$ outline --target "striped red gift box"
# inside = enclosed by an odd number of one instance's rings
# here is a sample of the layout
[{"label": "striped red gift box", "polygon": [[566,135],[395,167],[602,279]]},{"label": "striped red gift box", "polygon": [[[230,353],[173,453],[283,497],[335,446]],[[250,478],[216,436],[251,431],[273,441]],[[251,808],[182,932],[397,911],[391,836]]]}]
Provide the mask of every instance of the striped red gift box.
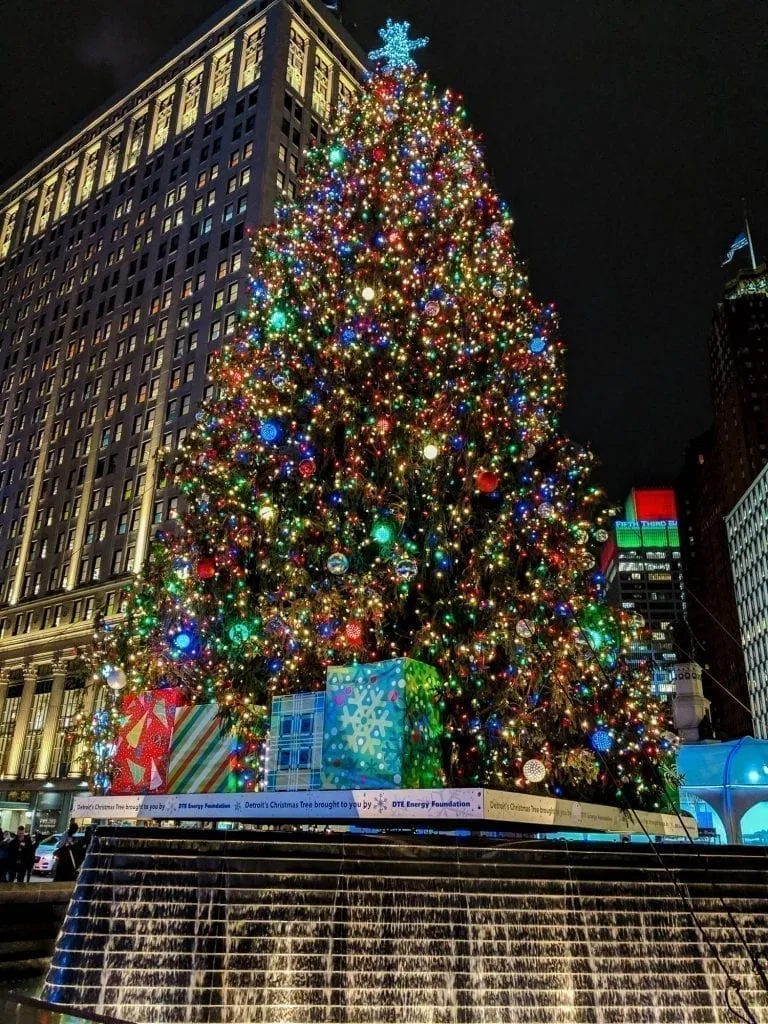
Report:
[{"label": "striped red gift box", "polygon": [[235,750],[235,739],[231,734],[222,731],[218,705],[212,704],[180,708],[176,710],[167,779],[167,793],[214,793],[235,792],[236,781],[232,766]]}]

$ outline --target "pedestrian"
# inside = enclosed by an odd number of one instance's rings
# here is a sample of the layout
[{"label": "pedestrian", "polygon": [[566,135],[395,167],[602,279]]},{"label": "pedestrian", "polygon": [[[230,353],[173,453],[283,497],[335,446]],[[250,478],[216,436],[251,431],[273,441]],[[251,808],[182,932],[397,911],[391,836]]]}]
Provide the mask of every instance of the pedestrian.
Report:
[{"label": "pedestrian", "polygon": [[10,855],[10,880],[20,883],[24,883],[27,870],[27,865],[31,854],[33,864],[34,856],[32,841],[24,826],[20,825],[15,836],[9,845]]},{"label": "pedestrian", "polygon": [[91,842],[94,830],[93,826],[90,825],[86,827],[84,834],[80,839],[76,840],[73,850],[76,866],[78,872],[84,861],[87,854],[88,849]]},{"label": "pedestrian", "polygon": [[11,833],[6,830],[0,835],[0,883],[9,882],[10,878],[11,856],[10,845],[12,838]]},{"label": "pedestrian", "polygon": [[82,844],[82,852],[83,850],[82,860],[84,860],[92,841],[95,829],[93,825],[88,825],[85,829]]},{"label": "pedestrian", "polygon": [[79,865],[77,857],[77,842],[75,838],[77,827],[76,823],[72,821],[67,831],[60,841],[53,855],[56,862],[54,872],[54,881],[75,881]]},{"label": "pedestrian", "polygon": [[34,867],[36,850],[39,844],[39,835],[32,835],[28,833],[27,838],[28,841],[24,856],[25,876],[24,880],[30,883],[32,872]]}]

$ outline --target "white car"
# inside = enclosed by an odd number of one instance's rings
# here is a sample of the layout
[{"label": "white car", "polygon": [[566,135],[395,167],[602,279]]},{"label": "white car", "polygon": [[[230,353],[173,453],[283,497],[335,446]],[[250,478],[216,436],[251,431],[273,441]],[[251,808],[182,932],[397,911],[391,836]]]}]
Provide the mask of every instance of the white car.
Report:
[{"label": "white car", "polygon": [[[33,868],[33,872],[37,874],[50,874],[54,871],[55,863],[54,852],[65,833],[58,833],[46,837],[38,846],[35,853],[35,859]],[[79,839],[83,838],[84,833],[77,833],[74,838]]]}]

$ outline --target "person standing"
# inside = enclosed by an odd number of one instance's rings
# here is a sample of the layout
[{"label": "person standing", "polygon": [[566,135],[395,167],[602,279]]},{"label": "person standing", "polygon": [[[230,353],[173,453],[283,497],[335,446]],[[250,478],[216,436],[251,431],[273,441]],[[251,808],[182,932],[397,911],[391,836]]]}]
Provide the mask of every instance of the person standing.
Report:
[{"label": "person standing", "polygon": [[10,873],[11,869],[11,851],[10,846],[12,841],[12,837],[10,832],[6,830],[0,834],[0,883],[11,881]]},{"label": "person standing", "polygon": [[19,826],[17,832],[10,845],[10,880],[20,883],[24,882],[30,853],[32,853],[32,864],[34,860],[34,855],[31,838],[26,831],[24,826]]},{"label": "person standing", "polygon": [[72,821],[66,833],[60,841],[53,855],[56,862],[53,879],[55,881],[75,881],[77,874],[77,870],[79,866],[77,858],[77,842],[75,838],[77,827],[76,823]]},{"label": "person standing", "polygon": [[26,837],[28,842],[25,850],[24,859],[25,876],[24,879],[25,882],[30,882],[35,860],[36,849],[39,844],[39,836],[34,836],[27,831]]}]

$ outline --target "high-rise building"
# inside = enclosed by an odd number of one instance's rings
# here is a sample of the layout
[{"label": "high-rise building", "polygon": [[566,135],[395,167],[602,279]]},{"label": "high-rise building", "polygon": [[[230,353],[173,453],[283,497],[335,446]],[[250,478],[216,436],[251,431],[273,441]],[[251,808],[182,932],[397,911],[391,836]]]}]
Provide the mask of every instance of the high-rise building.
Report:
[{"label": "high-rise building", "polygon": [[293,196],[304,153],[315,142],[322,142],[333,106],[352,97],[365,67],[363,54],[327,5],[311,0],[233,0],[136,85],[81,124],[0,191],[0,611],[0,819],[5,827],[34,812],[40,827],[53,829],[66,819],[69,795],[81,782],[71,724],[79,711],[93,712],[93,687],[85,686],[76,651],[89,642],[95,615],[116,616],[125,584],[141,566],[154,533],[175,516],[179,499],[162,475],[163,454],[174,450],[191,427],[198,401],[212,393],[205,376],[210,352],[233,331],[248,296],[248,227],[270,221],[278,194]]},{"label": "high-rise building", "polygon": [[726,518],[726,523],[737,606],[746,667],[747,679],[755,736],[762,739],[768,739],[768,464],[763,469]]},{"label": "high-rise building", "polygon": [[704,672],[705,693],[712,703],[712,719],[719,737],[736,738],[750,733],[749,696],[729,554],[725,519],[768,460],[768,274],[764,265],[754,270],[743,270],[724,289],[723,298],[715,310],[709,344],[710,384],[713,408],[713,427],[689,445],[678,487],[680,501],[684,565],[689,596],[689,624],[699,647],[699,656]]},{"label": "high-rise building", "polygon": [[694,641],[694,656],[703,669],[704,692],[711,703],[711,715],[715,733],[719,738],[732,739],[751,733],[752,728],[746,679],[724,518],[727,511],[721,489],[714,429],[710,428],[687,446],[683,470],[677,485],[680,509],[680,531],[688,605],[688,622]]},{"label": "high-rise building", "polygon": [[649,663],[653,692],[665,698],[675,695],[673,668],[678,659],[672,628],[685,621],[686,610],[675,494],[671,488],[657,489],[632,489],[626,503],[624,519],[615,521],[601,557],[601,568],[605,577],[607,599],[615,606],[642,617],[648,631],[648,642],[633,651],[630,661],[637,665]]}]

